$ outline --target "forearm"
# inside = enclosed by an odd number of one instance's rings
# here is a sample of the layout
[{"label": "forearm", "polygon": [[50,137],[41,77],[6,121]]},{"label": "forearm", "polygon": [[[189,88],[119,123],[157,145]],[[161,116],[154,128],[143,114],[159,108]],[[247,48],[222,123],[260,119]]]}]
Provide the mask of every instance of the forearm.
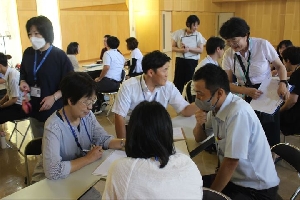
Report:
[{"label": "forearm", "polygon": [[205,132],[203,129],[203,125],[201,124],[197,123],[193,130],[193,134],[196,142],[200,142],[204,141],[207,137],[206,133]]},{"label": "forearm", "polygon": [[2,84],[6,82],[4,79],[0,78],[0,84]]},{"label": "forearm", "polygon": [[280,109],[280,112],[291,109],[296,103],[298,99],[298,95],[292,94],[288,97],[290,98],[286,100],[284,104]]},{"label": "forearm", "polygon": [[184,53],[184,49],[182,48],[174,47],[173,45],[172,50],[173,52]]},{"label": "forearm", "polygon": [[59,91],[56,91],[53,95],[55,101],[61,98],[62,96],[61,90],[57,90]]},{"label": "forearm", "polygon": [[194,115],[197,110],[199,110],[199,108],[194,104],[196,103],[193,103],[189,105],[184,108],[185,109],[181,111],[181,114],[186,117],[188,117]]},{"label": "forearm", "polygon": [[214,181],[211,186],[211,189],[221,192],[223,190],[230,180],[234,171],[236,168],[238,164],[239,159],[235,159],[227,158],[225,157],[217,173]]},{"label": "forearm", "polygon": [[16,103],[17,101],[17,97],[15,97],[11,98],[11,99],[6,101],[2,103],[2,101],[0,104],[2,109],[3,108],[8,107]]},{"label": "forearm", "polygon": [[125,139],[112,139],[109,144],[109,149],[122,149],[124,147],[125,143]]},{"label": "forearm", "polygon": [[230,86],[230,91],[234,93],[245,94],[247,94],[247,87],[243,86],[238,86],[231,83]]},{"label": "forearm", "polygon": [[0,105],[4,104],[8,99],[8,95],[5,95],[0,101]]},{"label": "forearm", "polygon": [[74,160],[70,161],[71,165],[71,169],[70,173],[74,172],[91,163],[92,163],[92,160],[90,160],[85,156],[83,157],[81,157]]},{"label": "forearm", "polygon": [[189,51],[192,53],[197,54],[201,54],[203,51],[203,47],[201,48],[202,47],[199,47],[195,48],[189,48]]},{"label": "forearm", "polygon": [[126,138],[126,133],[125,120],[121,115],[115,114],[115,127],[117,138]]}]

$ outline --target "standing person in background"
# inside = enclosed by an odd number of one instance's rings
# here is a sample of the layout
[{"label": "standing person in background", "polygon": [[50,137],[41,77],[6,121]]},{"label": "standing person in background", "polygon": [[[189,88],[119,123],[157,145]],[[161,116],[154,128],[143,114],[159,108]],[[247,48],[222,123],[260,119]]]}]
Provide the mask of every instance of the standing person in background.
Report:
[{"label": "standing person in background", "polygon": [[109,35],[105,35],[103,41],[104,47],[101,51],[100,56],[100,60],[104,59],[103,58],[104,53],[108,50],[107,47],[107,39],[111,36]]},{"label": "standing person in background", "polygon": [[131,58],[130,63],[128,76],[131,77],[137,76],[143,74],[142,66],[141,64],[143,56],[141,52],[138,48],[138,42],[136,38],[132,37],[131,37],[127,39],[126,38],[127,48],[127,49],[131,51]]},{"label": "standing person in background", "polygon": [[[286,70],[274,48],[268,41],[260,38],[250,38],[250,28],[244,19],[233,17],[224,23],[220,29],[220,34],[226,41],[229,48],[225,51],[222,64],[223,69],[226,71],[230,82],[230,91],[233,93],[237,93],[246,95],[245,99],[249,104],[252,99],[258,99],[263,92],[257,89],[263,81],[271,76],[271,72],[269,63],[273,64],[278,72],[280,80],[277,91],[278,95],[284,99],[287,99],[289,95],[287,79]],[[272,146],[280,142],[279,112],[277,110],[273,116],[257,111],[255,111],[263,127],[270,146]],[[239,86],[233,83],[233,75],[236,76]]]},{"label": "standing person in background", "polygon": [[[218,37],[210,37],[207,41],[206,45],[206,49],[207,55],[197,66],[195,69],[195,72],[203,66],[208,63],[211,63],[216,65],[219,66],[218,59],[221,59],[224,53],[225,44],[224,40]],[[191,92],[193,100],[194,102],[196,94],[196,93],[194,90],[194,81],[192,81],[191,86]]]},{"label": "standing person in background", "polygon": [[202,184],[202,177],[197,167],[190,157],[176,152],[174,147],[172,122],[170,116],[164,106],[156,101],[149,102],[147,101],[142,101],[133,110],[128,127],[128,134],[126,135],[125,150],[128,157],[117,160],[113,163],[109,170],[103,195],[103,199],[202,199],[203,193]]},{"label": "standing person in background", "polygon": [[59,89],[59,84],[62,79],[68,72],[73,71],[73,66],[64,51],[52,45],[54,38],[53,26],[50,20],[44,16],[37,16],[28,20],[26,24],[26,28],[32,47],[29,47],[24,51],[20,71],[20,90],[30,92],[32,109],[30,116],[31,127],[34,138],[43,136],[44,123],[49,116],[56,110],[60,109],[63,105],[61,99],[60,99],[62,95]]},{"label": "standing person in background", "polygon": [[[205,45],[206,41],[200,32],[197,31],[197,29],[200,24],[199,18],[195,15],[190,15],[186,21],[186,28],[175,31],[172,35],[172,51],[176,53],[175,72],[174,77],[174,83],[181,94],[185,84],[192,79],[194,72],[200,58],[200,55],[203,51],[203,46]],[[190,46],[190,44],[184,44],[183,37],[185,41],[186,37],[191,42],[193,46]]]},{"label": "standing person in background", "polygon": [[76,42],[72,42],[68,45],[67,50],[67,55],[71,62],[74,68],[74,71],[77,71],[79,68],[79,64],[77,58],[76,60],[76,55],[79,54],[80,50],[79,48],[79,44]]}]

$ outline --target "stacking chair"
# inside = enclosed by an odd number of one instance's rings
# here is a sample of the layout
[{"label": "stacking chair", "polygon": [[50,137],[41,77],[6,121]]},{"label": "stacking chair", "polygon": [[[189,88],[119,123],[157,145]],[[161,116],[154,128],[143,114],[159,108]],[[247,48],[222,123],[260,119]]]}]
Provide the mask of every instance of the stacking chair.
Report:
[{"label": "stacking chair", "polygon": [[[300,176],[300,149],[292,145],[284,143],[280,143],[276,145],[275,144],[272,148],[271,146],[271,151],[275,153],[281,157],[281,159],[285,160],[288,163],[293,167],[295,168],[298,173],[299,178]],[[299,186],[290,199],[293,200],[295,199],[300,191],[300,186]]]},{"label": "stacking chair", "polygon": [[[23,119],[10,121],[13,123],[14,123],[14,128],[9,139],[10,143],[11,141],[12,137],[15,133],[16,141],[16,145],[18,149],[19,153],[20,151],[20,150],[27,135],[29,131],[30,126],[30,122],[28,118],[25,118]],[[19,127],[18,129],[18,124],[26,121],[28,120],[29,123],[26,128],[25,126],[26,131],[24,133]],[[18,138],[18,134],[20,134],[22,138],[22,140],[19,147],[17,145]]]},{"label": "stacking chair", "polygon": [[207,188],[203,187],[203,200],[230,200],[230,198],[223,194],[214,190]]},{"label": "stacking chair", "polygon": [[189,83],[188,81],[184,87],[182,95],[185,99],[187,101],[190,103],[194,102],[193,95],[192,97],[191,90],[191,86],[192,80],[189,81]]},{"label": "stacking chair", "polygon": [[40,137],[32,140],[26,145],[24,153],[25,160],[26,170],[25,184],[28,186],[29,186],[31,182],[31,178],[29,174],[29,169],[27,156],[30,155],[40,155],[42,152],[42,137]]},{"label": "stacking chair", "polygon": [[[104,95],[108,95],[109,97],[109,101],[108,103],[106,102],[101,103],[103,104],[107,104],[108,108],[107,115],[106,113],[106,118],[110,121],[108,117],[111,111],[113,105],[115,101],[116,96],[118,92],[119,88],[118,89],[110,91],[105,92],[101,92],[103,96]],[[122,70],[121,77],[120,85],[122,83],[124,79],[126,74],[124,70]]]}]

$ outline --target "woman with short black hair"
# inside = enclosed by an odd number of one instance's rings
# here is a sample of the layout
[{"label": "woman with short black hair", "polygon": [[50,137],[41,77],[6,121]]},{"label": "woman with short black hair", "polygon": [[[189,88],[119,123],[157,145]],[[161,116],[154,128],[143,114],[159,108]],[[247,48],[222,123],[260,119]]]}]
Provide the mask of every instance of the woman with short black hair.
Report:
[{"label": "woman with short black hair", "polygon": [[126,39],[127,47],[127,49],[131,51],[131,57],[130,61],[129,68],[128,76],[131,77],[137,76],[143,74],[142,66],[141,61],[142,63],[143,56],[141,52],[138,48],[138,43],[139,43],[136,38],[132,37],[128,37],[130,38]]},{"label": "woman with short black hair", "polygon": [[76,42],[72,42],[68,45],[67,50],[67,55],[71,62],[74,68],[74,71],[78,71],[79,67],[79,65],[78,61],[76,57],[77,53],[78,55],[80,51],[79,44]]},{"label": "woman with short black hair", "polygon": [[109,170],[105,188],[103,195],[103,199],[202,199],[203,192],[202,189],[202,177],[197,167],[190,157],[175,151],[173,140],[173,130],[170,116],[164,107],[159,103],[155,101],[149,102],[143,100],[133,111],[128,126],[128,131],[126,135],[125,150],[128,157],[117,160],[111,166]]}]

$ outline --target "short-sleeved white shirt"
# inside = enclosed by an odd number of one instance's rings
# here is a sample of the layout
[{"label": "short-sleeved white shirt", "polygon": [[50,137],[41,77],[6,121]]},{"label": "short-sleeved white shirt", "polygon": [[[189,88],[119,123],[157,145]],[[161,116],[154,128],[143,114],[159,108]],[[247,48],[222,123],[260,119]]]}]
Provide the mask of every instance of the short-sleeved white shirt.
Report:
[{"label": "short-sleeved white shirt", "polygon": [[19,84],[20,76],[20,72],[13,68],[9,67],[7,67],[7,70],[3,78],[6,82],[7,93],[9,97],[9,99],[12,99],[14,97],[18,97],[16,104],[22,105],[22,93],[20,90]]},{"label": "short-sleeved white shirt", "polygon": [[134,70],[132,71],[135,73],[139,73],[143,72],[142,67],[141,61],[142,63],[143,56],[141,52],[138,48],[135,48],[135,49],[131,51],[131,56],[130,65],[132,65],[132,60],[134,57],[137,61],[136,62],[136,66]]},{"label": "short-sleeved white shirt", "polygon": [[[177,47],[181,47],[181,41],[182,37],[187,36],[196,35],[197,45],[198,46],[202,45],[201,44],[205,45],[206,44],[206,40],[202,35],[200,32],[196,31],[191,34],[187,34],[185,29],[181,29],[172,33],[172,39],[177,43]],[[195,54],[195,55],[188,58],[189,59],[199,60],[200,58],[200,54]],[[184,58],[183,54],[181,53],[176,52],[176,57]]]},{"label": "short-sleeved white shirt", "polygon": [[[247,71],[248,65],[247,61],[249,56],[249,52],[251,52],[250,61],[249,59],[250,64],[249,69],[249,77],[253,85],[254,84],[259,84],[265,79],[271,76],[270,63],[277,59],[278,59],[278,55],[276,51],[272,45],[266,40],[259,38],[250,38],[248,51],[246,52],[245,57],[240,56]],[[225,51],[222,63],[222,68],[225,70],[231,70],[236,76],[240,85],[245,85],[246,80],[242,69],[237,58],[235,60],[235,68],[234,64],[235,51],[230,48]],[[237,54],[241,55],[238,51]]]},{"label": "short-sleeved white shirt", "polygon": [[[208,54],[197,66],[195,69],[194,73],[199,69],[206,64],[211,63],[217,65],[219,65],[217,61],[214,61]],[[192,95],[196,95],[196,93],[194,89],[194,81],[192,81],[191,86],[191,93]]]},{"label": "short-sleeved white shirt", "polygon": [[225,156],[228,158],[239,159],[238,164],[230,180],[235,184],[244,187],[248,187],[260,190],[266,189],[277,186],[279,184],[279,180],[272,157],[270,149],[265,133],[257,116],[251,106],[245,101],[239,97],[230,93],[229,93],[226,98],[216,116],[213,116],[212,112],[209,112],[205,128],[210,132],[212,127],[218,146],[219,156],[221,163]]},{"label": "short-sleeved white shirt", "polygon": [[125,59],[122,54],[117,51],[117,49],[111,49],[107,51],[106,51],[103,56],[103,65],[106,65],[110,66],[110,67],[105,77],[116,80],[117,81],[121,81],[121,74],[124,67]]},{"label": "short-sleeved white shirt", "polygon": [[[5,83],[1,84],[0,85],[0,90],[6,89],[6,87]],[[0,74],[0,78],[3,79],[4,76],[1,72]]]},{"label": "short-sleeved white shirt", "polygon": [[162,104],[166,108],[169,103],[179,114],[185,107],[189,105],[189,104],[182,96],[176,87],[171,82],[167,81],[165,85],[160,87],[156,87],[153,92],[148,89],[144,80],[143,75],[139,76],[133,77],[123,82],[117,96],[115,102],[111,111],[126,118],[126,123],[128,122],[132,111],[139,103],[145,100],[150,101],[154,100]]}]

